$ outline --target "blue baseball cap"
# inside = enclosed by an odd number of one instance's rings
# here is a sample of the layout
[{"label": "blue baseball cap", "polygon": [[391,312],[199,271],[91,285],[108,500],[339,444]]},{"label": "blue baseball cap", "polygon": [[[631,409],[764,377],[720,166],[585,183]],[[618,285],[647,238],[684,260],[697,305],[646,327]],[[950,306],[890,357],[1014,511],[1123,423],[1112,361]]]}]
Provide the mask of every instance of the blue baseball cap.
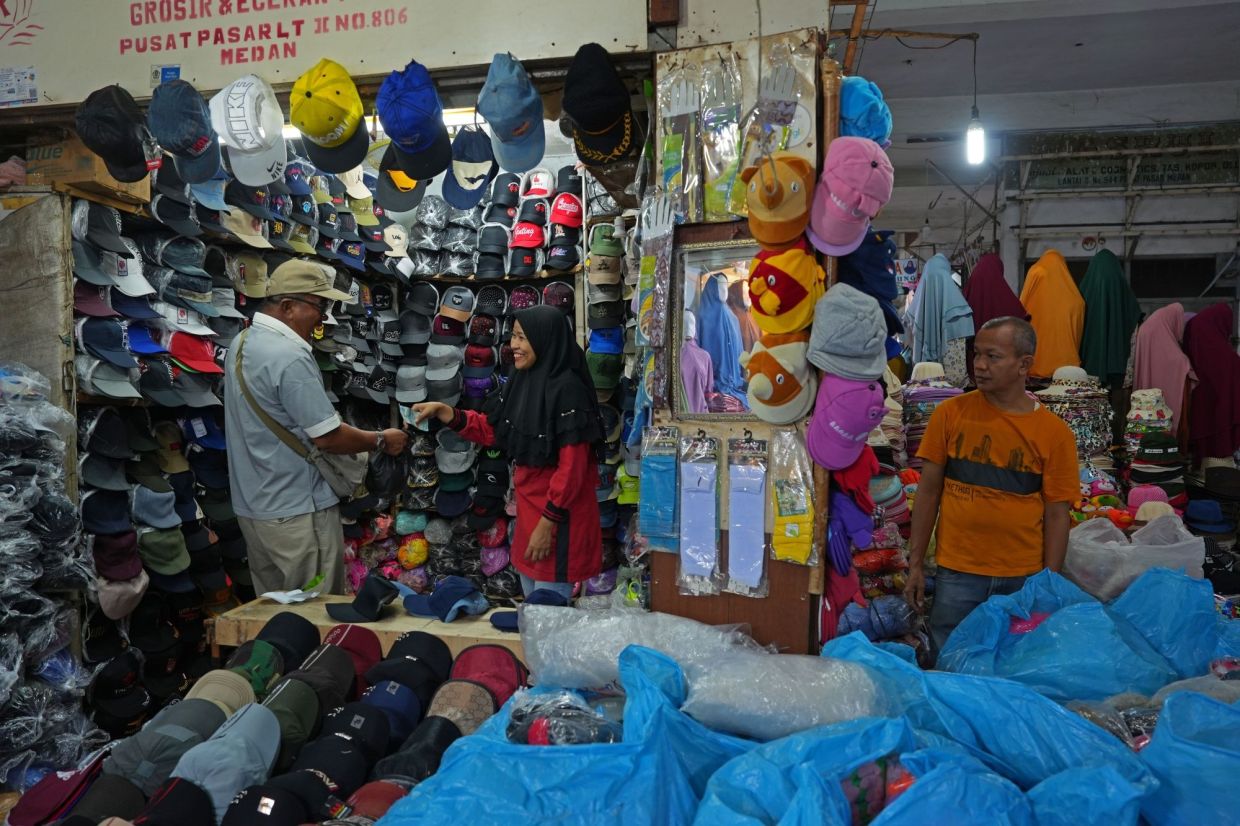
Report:
[{"label": "blue baseball cap", "polygon": [[[550,589],[542,588],[535,590],[525,597],[524,605],[546,605],[564,607],[568,605],[567,599],[559,593]],[[514,632],[518,632],[518,611],[500,611],[492,614],[490,618],[491,625],[500,630]]]},{"label": "blue baseball cap", "polygon": [[212,415],[190,417],[183,422],[182,430],[188,440],[193,443],[218,451],[226,450],[226,442],[224,433]]},{"label": "blue baseball cap", "polygon": [[625,331],[622,327],[596,329],[591,331],[588,348],[590,352],[602,354],[621,355],[624,349]]},{"label": "blue baseball cap", "polygon": [[422,717],[423,707],[418,695],[412,688],[391,680],[383,680],[372,686],[361,698],[361,702],[379,708],[387,716],[390,726],[390,736],[389,743],[403,743],[413,731]]},{"label": "blue baseball cap", "polygon": [[416,61],[411,61],[404,70],[394,71],[384,81],[377,95],[376,106],[384,131],[391,141],[381,165],[388,168],[393,164],[411,178],[424,180],[432,178],[447,169],[452,160],[452,148],[443,117],[443,108],[428,70]]},{"label": "blue baseball cap", "polygon": [[221,169],[221,157],[218,137],[211,125],[210,112],[206,100],[191,84],[182,79],[172,79],[154,89],[147,115],[148,127],[152,135],[162,148],[172,155],[177,174],[187,183],[194,184],[211,180]]},{"label": "blue baseball cap", "polygon": [[299,159],[288,163],[285,169],[285,185],[291,195],[298,196],[312,196],[312,190],[309,182],[311,178],[318,174],[316,170],[310,162]]},{"label": "blue baseball cap", "polygon": [[880,87],[860,76],[849,76],[844,78],[840,93],[840,135],[867,138],[884,147],[889,146],[893,124],[890,110],[884,99]]},{"label": "blue baseball cap", "polygon": [[129,350],[134,353],[142,355],[157,355],[169,353],[153,336],[150,329],[141,326],[131,325],[127,331],[127,341]]},{"label": "blue baseball cap", "polygon": [[421,616],[433,616],[446,623],[451,622],[464,614],[477,616],[483,614],[491,607],[486,598],[469,579],[458,576],[447,576],[436,585],[430,595],[415,594],[404,599],[404,605],[408,613]]},{"label": "blue baseball cap", "polygon": [[[131,297],[125,295],[114,287],[110,291],[110,303],[113,309],[127,318],[134,320],[145,320],[161,318],[160,314],[152,308],[149,300],[145,297]],[[131,326],[129,330],[131,347],[133,334],[136,328]],[[160,352],[166,352],[161,348]]]},{"label": "blue baseball cap", "polygon": [[545,138],[542,100],[521,63],[510,54],[495,54],[477,102],[477,110],[485,119],[491,128],[493,152],[501,167],[509,172],[520,173],[530,170],[542,160],[545,149]]},{"label": "blue baseball cap", "polygon": [[467,126],[458,131],[452,145],[452,164],[442,184],[442,198],[453,207],[464,210],[471,209],[479,203],[491,182],[498,173],[498,168],[492,148],[491,140],[481,128]]},{"label": "blue baseball cap", "polygon": [[208,210],[216,212],[231,212],[231,207],[225,200],[225,189],[231,179],[225,170],[221,167],[214,176],[203,182],[190,184],[190,191],[193,201],[197,204]]}]

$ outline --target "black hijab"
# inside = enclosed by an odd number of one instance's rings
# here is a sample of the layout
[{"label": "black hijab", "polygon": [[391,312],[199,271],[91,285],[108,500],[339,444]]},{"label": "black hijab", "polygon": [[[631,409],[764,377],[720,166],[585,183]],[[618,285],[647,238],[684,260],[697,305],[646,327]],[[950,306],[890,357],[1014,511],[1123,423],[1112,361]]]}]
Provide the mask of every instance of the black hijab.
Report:
[{"label": "black hijab", "polygon": [[515,316],[535,354],[535,363],[529,369],[516,370],[497,396],[488,404],[487,415],[495,434],[496,443],[516,464],[543,467],[557,465],[560,447],[582,443],[595,444],[601,442],[603,435],[596,393],[583,352],[574,339],[571,323],[558,308],[542,305],[519,311]]}]

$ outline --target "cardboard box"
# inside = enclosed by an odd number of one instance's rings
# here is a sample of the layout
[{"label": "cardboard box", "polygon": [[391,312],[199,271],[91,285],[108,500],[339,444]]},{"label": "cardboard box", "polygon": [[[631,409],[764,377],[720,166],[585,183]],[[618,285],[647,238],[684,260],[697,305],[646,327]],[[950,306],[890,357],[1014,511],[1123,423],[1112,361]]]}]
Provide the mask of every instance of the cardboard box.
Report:
[{"label": "cardboard box", "polygon": [[120,183],[109,174],[103,160],[90,150],[75,136],[57,143],[28,146],[26,154],[27,185],[45,185],[64,190],[71,189],[134,204],[148,204],[151,196],[149,176],[135,183]]}]

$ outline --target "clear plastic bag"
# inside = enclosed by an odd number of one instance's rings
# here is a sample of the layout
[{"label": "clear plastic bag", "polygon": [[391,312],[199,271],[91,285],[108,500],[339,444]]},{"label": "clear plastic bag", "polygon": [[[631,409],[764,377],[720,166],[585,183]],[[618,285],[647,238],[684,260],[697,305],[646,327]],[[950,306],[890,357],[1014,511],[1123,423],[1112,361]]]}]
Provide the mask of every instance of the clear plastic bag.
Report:
[{"label": "clear plastic bag", "polygon": [[729,439],[728,490],[728,525],[729,529],[727,591],[751,597],[766,597],[768,590],[764,563],[767,555],[766,536],[768,444],[766,440],[755,440],[747,431],[744,439]]},{"label": "clear plastic bag", "polygon": [[652,549],[664,551],[676,551],[679,540],[679,470],[678,466],[679,430],[674,427],[650,427],[643,432],[639,509],[640,530],[650,543]]},{"label": "clear plastic bag", "polygon": [[1130,747],[1133,747],[1133,739],[1123,716],[1118,709],[1106,702],[1074,701],[1066,704],[1067,708],[1075,712],[1085,719],[1110,733]]},{"label": "clear plastic bag", "polygon": [[1205,554],[1204,541],[1188,532],[1179,518],[1171,515],[1155,519],[1129,537],[1108,519],[1087,520],[1070,531],[1067,553],[1063,568],[1064,576],[1098,599],[1106,601],[1116,597],[1145,571],[1155,567],[1182,569],[1192,578],[1202,579]]},{"label": "clear plastic bag", "polygon": [[29,403],[47,400],[50,396],[50,382],[45,376],[24,364],[17,362],[0,361],[0,403],[6,404]]},{"label": "clear plastic bag", "polygon": [[680,462],[680,559],[678,582],[681,593],[696,596],[719,594],[722,577],[719,564],[719,469],[720,449],[719,440],[699,431],[698,436],[682,438]]},{"label": "clear plastic bag", "polygon": [[522,643],[534,684],[575,689],[609,689],[617,683],[619,654],[630,645],[641,645],[660,651],[683,665],[700,660],[711,660],[738,649],[763,650],[747,634],[735,627],[712,627],[692,620],[665,614],[634,611],[578,611],[574,609],[526,604],[521,610]]},{"label": "clear plastic bag", "polygon": [[592,709],[579,694],[568,691],[535,693],[522,689],[514,696],[506,732],[509,742],[533,745],[578,745],[594,743],[616,743],[622,741],[622,731],[619,725]]},{"label": "clear plastic bag", "polygon": [[729,195],[739,170],[740,138],[741,80],[734,52],[729,51],[708,59],[702,70],[701,109],[703,194],[703,221],[718,222],[736,220],[728,209]]},{"label": "clear plastic bag", "polygon": [[772,524],[772,558],[812,566],[818,566],[820,550],[815,542],[813,526],[815,510],[813,474],[812,467],[802,435],[795,428],[773,428],[771,436],[771,472],[770,499],[772,514],[768,521]]},{"label": "clear plastic bag", "polygon": [[0,637],[0,708],[4,708],[10,699],[12,691],[21,678],[25,660],[23,649],[18,634],[8,633]]},{"label": "clear plastic bag", "polygon": [[676,223],[696,223],[702,219],[702,193],[700,168],[700,68],[693,63],[666,73],[658,82],[657,103],[660,121],[658,158],[660,184],[672,200]]},{"label": "clear plastic bag", "polygon": [[710,660],[698,659],[685,665],[690,691],[681,710],[711,729],[761,740],[772,740],[820,725],[885,714],[886,705],[866,668],[859,664],[819,656],[799,655],[772,655],[760,652],[741,650],[727,652]]}]

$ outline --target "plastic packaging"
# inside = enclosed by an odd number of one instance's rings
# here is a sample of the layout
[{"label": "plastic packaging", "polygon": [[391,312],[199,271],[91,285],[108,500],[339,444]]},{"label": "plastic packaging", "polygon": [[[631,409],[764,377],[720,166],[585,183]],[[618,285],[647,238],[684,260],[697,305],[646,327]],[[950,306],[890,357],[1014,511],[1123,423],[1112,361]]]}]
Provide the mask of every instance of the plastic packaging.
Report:
[{"label": "plastic packaging", "polygon": [[509,742],[533,745],[579,745],[593,743],[616,743],[622,741],[622,730],[620,726],[596,712],[577,693],[565,691],[542,694],[521,690],[514,696],[506,731]]},{"label": "plastic packaging", "polygon": [[375,451],[370,454],[365,484],[371,494],[382,497],[395,497],[404,490],[409,473],[408,461],[406,452],[393,456],[384,451]]},{"label": "plastic packaging", "polygon": [[1167,685],[1154,694],[1150,701],[1151,706],[1161,708],[1172,695],[1181,692],[1191,692],[1206,696],[1227,704],[1233,704],[1240,701],[1240,681],[1230,681],[1220,680],[1212,674],[1178,681]]},{"label": "plastic packaging", "polygon": [[751,597],[766,597],[768,592],[764,561],[767,555],[766,536],[768,442],[756,439],[746,430],[745,438],[728,440],[728,570],[725,588],[729,592]]},{"label": "plastic packaging", "polygon": [[700,167],[701,140],[700,135],[700,96],[701,74],[698,65],[689,64],[664,74],[658,83],[657,103],[660,121],[660,143],[658,156],[661,186],[671,199],[676,223],[696,223],[702,221],[702,183]]},{"label": "plastic packaging", "polygon": [[1141,816],[1155,826],[1178,824],[1218,824],[1235,822],[1237,801],[1235,790],[1236,778],[1240,776],[1240,708],[1192,693],[1179,693],[1169,698],[1149,746],[1140,755],[1161,785],[1142,805]]},{"label": "plastic packaging", "polygon": [[523,650],[535,685],[579,689],[603,690],[614,687],[619,678],[618,663],[622,651],[630,645],[642,645],[665,654],[684,666],[700,659],[711,660],[738,650],[761,650],[754,641],[739,629],[708,626],[692,620],[661,613],[647,613],[635,611],[583,611],[549,606],[525,605],[520,613]]},{"label": "plastic packaging", "polygon": [[1115,707],[1103,702],[1075,701],[1066,704],[1067,708],[1075,712],[1085,719],[1110,733],[1130,747],[1133,745],[1132,736],[1122,715]]},{"label": "plastic packaging", "polygon": [[700,659],[685,665],[689,694],[682,710],[711,729],[761,740],[776,739],[816,726],[886,713],[886,707],[866,669],[854,663],[807,655],[771,655],[767,653],[741,650],[727,653],[708,660]]},{"label": "plastic packaging", "polygon": [[736,219],[728,209],[728,199],[739,170],[740,135],[741,81],[735,53],[728,51],[708,58],[702,69],[701,104],[703,198],[703,221],[708,222],[722,222]]},{"label": "plastic packaging", "polygon": [[679,541],[678,482],[679,429],[674,427],[650,427],[643,432],[639,509],[639,524],[642,533],[650,543],[652,549],[664,551],[676,551]]},{"label": "plastic packaging", "polygon": [[638,347],[664,347],[667,339],[667,321],[672,270],[674,212],[672,198],[660,191],[652,191],[643,201],[640,219],[641,227],[641,256],[638,289],[637,328],[634,341]]},{"label": "plastic packaging", "polygon": [[697,436],[681,438],[680,451],[680,562],[678,572],[678,583],[681,593],[696,596],[719,594],[722,578],[719,563],[719,483],[720,447],[719,440],[699,430]]},{"label": "plastic packaging", "polygon": [[1204,540],[1189,533],[1179,518],[1169,515],[1155,519],[1129,537],[1108,519],[1089,520],[1071,529],[1063,575],[1099,600],[1107,601],[1116,597],[1145,571],[1155,567],[1182,569],[1191,577],[1202,580],[1205,554]]},{"label": "plastic packaging", "polygon": [[773,428],[771,434],[771,490],[772,558],[812,566],[819,565],[819,549],[816,544],[813,531],[815,510],[813,475],[812,468],[802,435],[795,428]]},{"label": "plastic packaging", "polygon": [[[785,49],[781,49],[763,59],[759,58],[760,79],[756,104],[743,120],[743,137],[738,169],[755,165],[759,157],[764,154],[784,149],[797,140],[794,136],[794,123],[798,114],[799,89],[795,55]],[[738,177],[733,184],[728,203],[729,211],[738,216],[747,216],[746,188]]]}]

